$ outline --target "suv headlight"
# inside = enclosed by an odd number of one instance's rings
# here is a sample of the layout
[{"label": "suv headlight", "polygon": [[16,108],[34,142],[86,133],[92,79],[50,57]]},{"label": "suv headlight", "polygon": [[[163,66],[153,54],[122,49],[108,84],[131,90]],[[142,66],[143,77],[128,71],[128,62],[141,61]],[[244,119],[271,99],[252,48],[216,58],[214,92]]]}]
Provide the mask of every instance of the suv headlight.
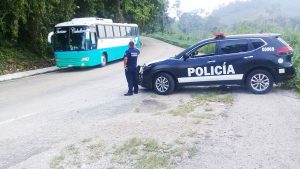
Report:
[{"label": "suv headlight", "polygon": [[143,71],[144,72],[149,70],[153,67],[151,63],[150,65],[144,65],[142,69]]}]

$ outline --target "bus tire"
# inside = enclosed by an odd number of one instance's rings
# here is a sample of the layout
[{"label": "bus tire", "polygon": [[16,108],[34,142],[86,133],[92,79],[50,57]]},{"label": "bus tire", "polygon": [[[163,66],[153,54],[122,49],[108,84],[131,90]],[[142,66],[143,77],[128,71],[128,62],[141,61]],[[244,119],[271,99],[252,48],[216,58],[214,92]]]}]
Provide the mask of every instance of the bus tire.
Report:
[{"label": "bus tire", "polygon": [[103,53],[101,57],[101,62],[100,66],[103,67],[105,67],[107,64],[107,57],[105,53]]}]

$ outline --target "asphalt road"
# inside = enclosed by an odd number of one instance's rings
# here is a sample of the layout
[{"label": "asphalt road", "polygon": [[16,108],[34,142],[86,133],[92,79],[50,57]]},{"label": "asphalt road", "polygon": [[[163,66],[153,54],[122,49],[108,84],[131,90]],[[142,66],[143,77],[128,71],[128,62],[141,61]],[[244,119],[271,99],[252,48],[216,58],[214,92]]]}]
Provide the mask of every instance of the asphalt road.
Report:
[{"label": "asphalt road", "polygon": [[[95,127],[101,120],[113,118],[121,114],[132,112],[136,105],[143,105],[142,100],[152,92],[144,90],[138,95],[129,98],[122,96],[127,90],[122,61],[108,64],[105,68],[94,68],[79,70],[67,70],[6,82],[0,83],[0,169],[4,169],[16,166],[34,156],[52,149],[58,144],[70,140],[78,140],[90,137],[96,130],[98,134],[104,129]],[[195,157],[182,163],[179,168],[189,169],[208,168],[223,168],[227,169],[238,168],[264,168],[297,169],[300,165],[300,98],[292,91],[286,91],[276,88],[271,93],[264,95],[253,95],[244,90],[234,88],[229,90],[236,97],[232,107],[227,110],[226,116],[212,125],[204,138],[200,140],[200,151]],[[142,38],[144,44],[138,64],[173,56],[183,49],[149,38]],[[180,91],[183,92],[196,92],[198,89]]]},{"label": "asphalt road", "polygon": [[[120,61],[110,64],[103,68],[94,68],[79,70],[67,70],[6,82],[0,83],[0,168],[7,168],[25,160],[32,156],[43,152],[49,149],[55,144],[67,139],[79,137],[83,134],[87,135],[97,121],[112,117],[121,113],[130,112],[134,106],[140,102],[146,93],[142,93],[129,99],[122,95],[127,92],[127,85],[124,74],[123,63]],[[143,64],[164,57],[170,57],[180,52],[182,49],[159,41],[147,38],[142,38],[143,45],[139,60],[139,64]]]}]

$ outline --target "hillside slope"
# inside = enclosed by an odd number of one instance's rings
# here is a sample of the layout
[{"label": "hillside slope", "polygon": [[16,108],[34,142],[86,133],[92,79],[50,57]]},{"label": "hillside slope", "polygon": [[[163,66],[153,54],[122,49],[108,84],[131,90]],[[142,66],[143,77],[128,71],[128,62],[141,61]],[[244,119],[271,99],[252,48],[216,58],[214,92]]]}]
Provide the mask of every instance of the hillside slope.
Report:
[{"label": "hillside slope", "polygon": [[299,8],[300,6],[300,1],[298,0],[288,0],[290,1],[274,0],[271,1],[267,0],[250,0],[246,1],[239,1],[231,3],[230,4],[226,6],[222,6],[218,9],[214,11],[213,10],[212,16],[220,18],[220,21],[225,24],[234,24],[243,21],[253,21],[262,18],[276,19],[279,16],[283,16],[286,18],[293,18],[297,19],[298,17],[300,18]]}]

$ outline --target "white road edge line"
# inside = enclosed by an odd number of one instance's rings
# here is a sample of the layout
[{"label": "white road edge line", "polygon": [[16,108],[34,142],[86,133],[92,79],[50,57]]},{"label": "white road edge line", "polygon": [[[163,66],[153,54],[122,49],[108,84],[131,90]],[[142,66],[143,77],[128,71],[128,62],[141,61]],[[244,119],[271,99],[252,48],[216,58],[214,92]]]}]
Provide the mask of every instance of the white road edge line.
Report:
[{"label": "white road edge line", "polygon": [[29,113],[31,114],[27,114],[16,118],[14,118],[0,122],[0,126],[6,124],[14,122],[18,120],[19,120],[35,115],[39,113]]},{"label": "white road edge line", "polygon": [[33,70],[21,72],[9,74],[3,75],[0,76],[0,82],[3,82],[11,80],[18,79],[26,77],[33,76],[37,75],[42,74],[53,72],[62,69],[55,66],[51,66],[53,67],[48,67],[40,69]]}]

